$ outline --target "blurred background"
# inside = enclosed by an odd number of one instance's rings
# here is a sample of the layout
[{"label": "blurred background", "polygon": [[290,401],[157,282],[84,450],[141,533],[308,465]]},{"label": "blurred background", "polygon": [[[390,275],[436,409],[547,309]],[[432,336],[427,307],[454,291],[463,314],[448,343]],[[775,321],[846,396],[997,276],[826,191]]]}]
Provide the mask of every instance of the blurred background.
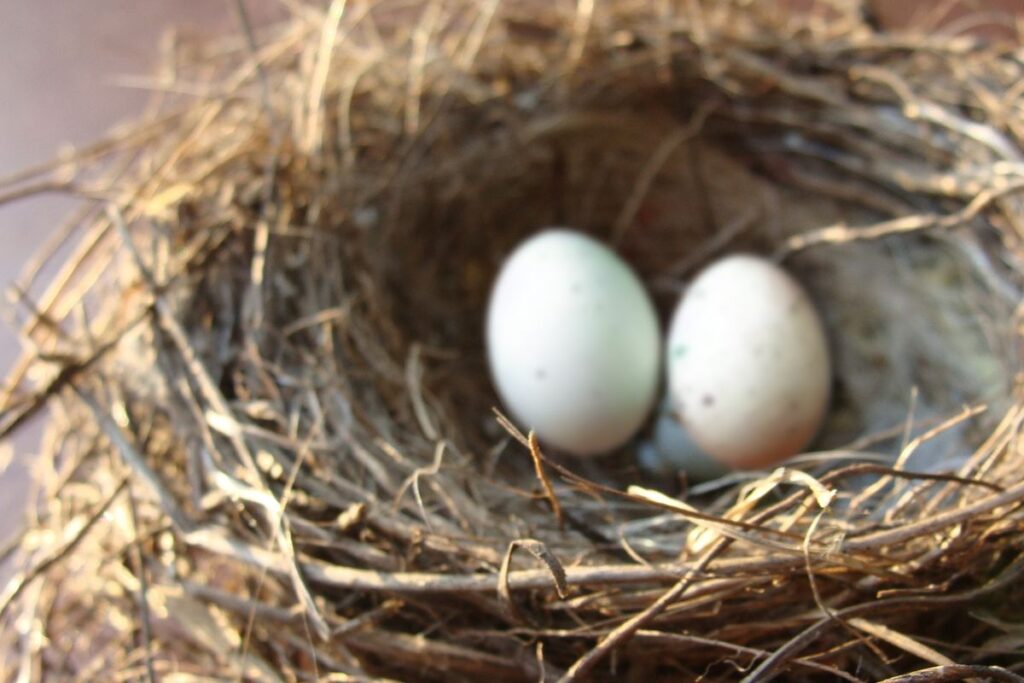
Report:
[{"label": "blurred background", "polygon": [[[117,123],[139,114],[152,94],[129,79],[153,74],[162,51],[176,36],[194,38],[238,31],[237,0],[7,0],[0,4],[0,37],[7,59],[0,61],[0,90],[5,96],[0,112],[0,177],[53,157],[63,148],[89,143]],[[872,9],[879,24],[891,28],[913,27],[929,32],[973,33],[992,38],[1014,38],[1024,34],[1024,0],[902,0],[873,0]],[[57,228],[76,203],[60,196],[46,195],[0,207],[0,289],[4,289],[18,277],[28,259]],[[23,429],[13,441],[10,466],[2,468],[8,456],[0,448],[0,547],[18,525],[24,505],[30,453],[34,452],[39,428]],[[260,27],[286,15],[285,0],[245,0],[254,25]],[[0,321],[0,375],[6,375],[21,348],[7,317]],[[812,5],[806,0],[791,0],[795,7]]]}]

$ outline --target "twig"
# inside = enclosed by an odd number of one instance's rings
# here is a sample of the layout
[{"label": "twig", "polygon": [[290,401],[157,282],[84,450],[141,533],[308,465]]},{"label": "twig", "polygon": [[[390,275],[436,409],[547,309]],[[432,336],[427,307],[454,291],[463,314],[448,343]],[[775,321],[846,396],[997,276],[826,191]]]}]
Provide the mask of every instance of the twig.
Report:
[{"label": "twig", "polygon": [[126,487],[129,481],[128,477],[124,477],[115,488],[94,511],[86,516],[82,525],[71,539],[52,551],[43,559],[35,563],[29,570],[19,573],[8,582],[4,590],[0,595],[0,618],[2,618],[17,598],[33,581],[46,573],[55,565],[69,556],[84,539],[92,528],[105,514],[117,497]]},{"label": "twig", "polygon": [[125,463],[159,501],[163,511],[179,531],[186,532],[193,528],[194,524],[182,510],[174,497],[167,488],[157,473],[153,471],[119,426],[101,406],[93,396],[72,383],[72,388],[78,397],[88,408],[102,431],[120,454]]},{"label": "twig", "polygon": [[509,583],[509,576],[512,557],[515,550],[521,548],[528,551],[535,557],[546,565],[550,573],[559,598],[565,599],[568,594],[568,588],[565,571],[561,564],[542,542],[532,539],[519,539],[510,543],[498,574],[498,594],[510,615],[517,621],[522,621],[522,617],[519,613],[512,599]]},{"label": "twig", "polygon": [[950,681],[960,681],[974,677],[983,678],[1009,683],[1024,683],[1024,678],[1002,667],[995,666],[977,665],[947,664],[887,678],[879,683],[942,683]]},{"label": "twig", "polygon": [[8,404],[0,413],[0,439],[7,438],[34,416],[55,396],[82,373],[88,370],[108,353],[115,349],[124,336],[132,332],[136,326],[148,317],[148,310],[144,310],[131,320],[122,328],[116,331],[107,339],[96,345],[86,358],[66,362],[52,379],[28,396],[22,398],[12,405]]},{"label": "twig", "polygon": [[[882,613],[892,608],[913,606],[932,607],[965,603],[984,595],[997,591],[1024,575],[1024,556],[1020,556],[997,577],[984,586],[957,594],[890,598],[863,603],[834,611],[835,618],[847,619],[865,614]],[[742,683],[765,683],[773,678],[781,667],[791,658],[823,633],[834,620],[831,616],[816,622],[793,637],[745,677]]]},{"label": "twig", "polygon": [[653,603],[642,611],[619,626],[606,636],[593,648],[575,662],[558,683],[570,683],[585,677],[596,664],[613,650],[628,639],[639,629],[656,617],[681,596],[692,583],[693,579],[707,567],[713,559],[731,543],[731,539],[722,537],[707,549],[699,561],[690,569],[667,591]]},{"label": "twig", "polygon": [[778,254],[778,258],[784,258],[790,254],[815,246],[828,244],[834,245],[863,240],[872,240],[894,235],[923,231],[927,229],[949,230],[965,225],[979,215],[982,210],[997,199],[1024,189],[1024,180],[1018,180],[981,191],[968,205],[956,212],[944,215],[934,214],[921,214],[901,217],[882,222],[868,227],[853,228],[843,224],[839,224],[796,235],[786,240]]},{"label": "twig", "polygon": [[853,618],[846,621],[848,625],[881,639],[923,660],[942,666],[956,664],[951,659],[931,648],[906,635],[886,626],[861,618]]},{"label": "twig", "polygon": [[[161,289],[136,248],[119,209],[111,204],[109,214],[114,225],[121,234],[122,242],[128,250],[139,273],[147,285],[153,297],[153,307],[157,314],[160,325],[173,342],[179,353],[183,362],[197,384],[204,397],[224,419],[235,420],[234,416],[220,390],[200,360],[186,334],[170,307],[160,293]],[[262,478],[247,444],[240,434],[228,435],[239,458],[250,474],[257,481],[262,483]]]},{"label": "twig", "polygon": [[555,515],[559,528],[564,527],[564,517],[562,509],[543,464],[544,460],[536,434],[531,430],[528,437],[527,442],[537,477],[541,484],[547,498]]},{"label": "twig", "polygon": [[136,502],[131,487],[130,478],[126,487],[133,532],[135,536],[133,547],[134,561],[139,582],[139,603],[141,627],[141,631],[147,676],[150,683],[156,683],[157,679],[154,667],[153,655],[152,631],[148,593],[148,579],[139,531],[139,520]]},{"label": "twig", "polygon": [[[635,633],[634,638],[638,641],[669,645],[675,649],[681,646],[695,646],[700,649],[709,648],[721,649],[739,654],[747,654],[756,659],[767,657],[770,653],[763,650],[705,637],[687,634],[667,633],[652,630],[640,629]],[[795,665],[828,674],[833,677],[856,683],[864,683],[863,680],[837,668],[816,662],[808,658],[799,658],[792,661]]]}]

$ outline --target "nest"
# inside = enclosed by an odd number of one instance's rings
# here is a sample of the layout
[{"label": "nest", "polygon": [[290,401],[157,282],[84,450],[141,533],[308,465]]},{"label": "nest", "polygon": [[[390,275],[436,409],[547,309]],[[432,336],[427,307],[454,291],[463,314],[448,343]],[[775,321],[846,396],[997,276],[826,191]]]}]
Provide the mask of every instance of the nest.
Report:
[{"label": "nest", "polygon": [[[0,598],[0,649],[13,677],[301,680],[770,680],[949,680],[956,675],[1018,681],[1024,538],[1019,334],[1024,265],[1024,69],[1019,52],[964,37],[888,35],[874,29],[860,8],[834,2],[797,16],[764,2],[385,2],[293,6],[289,20],[265,33],[178,48],[155,87],[162,93],[146,119],[62,160],[3,181],[5,200],[57,189],[89,200],[45,262],[64,261],[45,292],[30,281],[17,291],[28,353],[3,394],[2,435],[46,413],[35,497],[24,531],[3,551],[17,571]],[[611,243],[641,274],[666,317],[691,271],[728,250],[773,254],[805,282],[826,318],[837,368],[833,411],[815,449],[774,472],[737,473],[701,486],[642,472],[635,458],[644,436],[604,459],[572,460],[551,452],[499,411],[484,359],[482,327],[489,285],[505,254],[524,237],[546,225],[572,225]]]}]

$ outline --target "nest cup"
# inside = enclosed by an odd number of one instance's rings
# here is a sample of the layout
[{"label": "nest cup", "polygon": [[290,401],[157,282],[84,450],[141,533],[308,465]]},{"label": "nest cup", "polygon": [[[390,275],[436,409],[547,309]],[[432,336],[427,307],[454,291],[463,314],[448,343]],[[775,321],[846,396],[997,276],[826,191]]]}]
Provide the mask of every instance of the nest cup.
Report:
[{"label": "nest cup", "polygon": [[[771,3],[474,3],[294,5],[289,20],[261,34],[175,52],[172,82],[149,118],[70,158],[5,181],[7,199],[47,172],[90,200],[77,219],[78,244],[46,291],[23,298],[24,334],[35,343],[7,384],[0,424],[6,436],[47,407],[35,500],[24,531],[7,547],[16,574],[0,597],[0,646],[12,672],[53,679],[109,674],[285,680],[667,680],[855,680],[960,674],[1011,680],[1019,663],[1021,526],[1019,357],[1024,119],[1020,52],[964,37],[895,36],[876,32],[858,6],[793,14]],[[697,488],[651,478],[635,465],[639,439],[606,458],[577,462],[548,452],[498,415],[482,346],[488,289],[504,257],[523,238],[547,225],[573,225],[612,245],[643,276],[665,320],[693,271],[720,254],[741,250],[773,256],[805,283],[826,319],[836,365],[833,408],[814,448],[777,471],[736,475]]]}]

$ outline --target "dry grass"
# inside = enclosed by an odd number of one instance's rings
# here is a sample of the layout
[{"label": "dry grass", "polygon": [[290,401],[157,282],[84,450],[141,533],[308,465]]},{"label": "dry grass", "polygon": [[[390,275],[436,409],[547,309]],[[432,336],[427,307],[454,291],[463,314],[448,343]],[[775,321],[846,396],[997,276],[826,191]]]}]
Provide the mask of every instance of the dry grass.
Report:
[{"label": "dry grass", "polygon": [[[77,245],[43,292],[35,263],[16,294],[28,352],[1,397],[0,434],[8,435],[41,411],[48,417],[35,504],[15,545],[20,571],[0,596],[0,647],[10,680],[122,678],[296,680],[717,680],[1020,679],[1022,519],[1019,304],[1024,278],[1024,66],[1010,49],[962,38],[879,35],[843,2],[795,18],[766,2],[356,2],[294,4],[291,20],[265,34],[180,49],[154,87],[160,94],[151,117],[72,157],[0,181],[4,201],[57,189],[89,200],[65,238]],[[836,405],[818,450],[781,470],[690,488],[646,477],[634,464],[633,444],[601,462],[561,460],[498,415],[483,361],[481,323],[489,280],[512,244],[549,223],[577,225],[612,242],[640,270],[665,314],[691,270],[729,248],[774,253],[808,283],[827,317],[837,358]]]}]

